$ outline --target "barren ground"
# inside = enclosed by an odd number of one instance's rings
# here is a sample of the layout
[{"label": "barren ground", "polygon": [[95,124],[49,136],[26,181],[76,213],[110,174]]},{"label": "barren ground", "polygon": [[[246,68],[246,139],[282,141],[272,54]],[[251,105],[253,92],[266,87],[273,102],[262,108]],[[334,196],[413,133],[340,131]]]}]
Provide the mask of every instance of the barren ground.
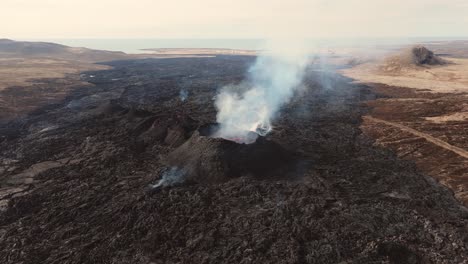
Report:
[{"label": "barren ground", "polygon": [[451,65],[413,68],[409,68],[394,72],[383,71],[378,68],[379,62],[370,62],[351,68],[342,71],[344,75],[354,79],[358,82],[363,83],[378,83],[392,86],[413,88],[416,89],[426,89],[434,92],[447,93],[468,93],[468,59],[464,58],[453,58],[445,57],[445,59],[452,63]]},{"label": "barren ground", "polygon": [[[409,117],[402,112],[399,100],[436,100],[430,104],[423,104],[433,116],[458,111],[462,97],[448,94],[443,99],[426,92],[422,98],[413,95],[413,90],[382,88],[393,93],[396,104],[378,109],[383,93],[379,88],[356,84],[332,71],[310,68],[306,74],[305,85],[282,110],[274,125],[275,129],[266,139],[294,153],[294,165],[286,178],[266,177],[260,179],[245,175],[233,175],[231,180],[214,184],[185,184],[148,193],[147,185],[157,182],[166,168],[165,158],[191,137],[196,127],[216,121],[212,98],[222,85],[241,81],[254,58],[249,56],[216,56],[211,58],[146,59],[109,62],[110,70],[83,73],[80,80],[94,84],[68,90],[62,100],[1,125],[0,152],[1,169],[0,258],[1,263],[465,263],[468,258],[468,211],[454,197],[451,191],[423,173],[414,164],[375,144],[372,137],[381,140],[377,129],[386,129],[386,124],[372,125],[379,119],[406,125],[440,140],[459,148],[466,148],[466,139],[460,131],[465,124],[450,130],[439,127],[429,128],[427,123],[410,123],[422,116],[418,111]],[[439,166],[464,168],[460,155],[447,148],[429,145],[433,157],[441,157]],[[423,144],[427,143],[399,126],[388,125],[398,136],[407,133]],[[184,89],[188,91],[188,98],[183,102],[178,94]],[[10,89],[12,96],[22,97],[21,89]],[[49,93],[39,93],[35,100],[41,100]],[[370,112],[375,119],[363,119]]]},{"label": "barren ground", "polygon": [[69,61],[52,58],[6,58],[0,60],[0,123],[23,115],[43,106],[62,100],[67,93],[74,87],[90,85],[79,78],[82,71],[108,69],[108,66],[95,64],[86,62]]},{"label": "barren ground", "polygon": [[33,85],[35,80],[53,78],[64,78],[66,75],[79,73],[83,71],[93,70],[108,69],[107,66],[88,63],[47,58],[28,59],[24,58],[4,58],[0,60],[0,90],[14,86],[20,86],[24,87]]},{"label": "barren ground", "polygon": [[368,118],[364,119],[363,128],[364,132],[377,140],[378,144],[392,148],[402,158],[415,161],[419,168],[453,190],[457,198],[466,205],[468,204],[468,122],[466,115],[468,104],[468,99],[467,95],[418,92],[413,89],[384,86],[375,84],[373,88],[381,94],[390,97],[368,102],[368,105],[372,107]]},{"label": "barren ground", "polygon": [[[93,85],[83,80],[81,72],[109,69],[109,66],[98,62],[127,59],[159,58],[163,59],[174,58],[184,58],[211,57],[222,54],[241,54],[254,55],[254,51],[228,49],[156,49],[147,54],[128,54],[117,52],[110,52],[68,47],[56,44],[42,43],[27,43],[27,52],[21,49],[22,42],[8,42],[16,45],[12,52],[2,52],[2,43],[8,40],[0,40],[0,123],[20,117],[41,107],[59,102],[74,88]],[[44,44],[47,48],[46,52],[42,51]],[[116,77],[112,82],[121,79]],[[31,48],[35,47],[37,51]]]},{"label": "barren ground", "polygon": [[429,43],[427,46],[453,64],[438,66],[409,67],[394,71],[381,68],[382,61],[375,61],[356,66],[342,71],[347,76],[353,78],[355,82],[369,84],[373,91],[383,97],[366,103],[372,109],[364,120],[362,128],[366,134],[376,139],[379,145],[392,148],[402,158],[416,162],[420,170],[430,175],[451,189],[460,201],[468,206],[468,83],[468,61],[466,57],[468,53],[468,43],[462,41],[452,42]]}]

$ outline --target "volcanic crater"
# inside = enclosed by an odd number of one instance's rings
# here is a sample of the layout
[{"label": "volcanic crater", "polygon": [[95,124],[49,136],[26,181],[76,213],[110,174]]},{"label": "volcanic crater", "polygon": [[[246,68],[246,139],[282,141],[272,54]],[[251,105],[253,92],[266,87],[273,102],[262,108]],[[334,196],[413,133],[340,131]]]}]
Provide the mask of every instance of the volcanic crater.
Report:
[{"label": "volcanic crater", "polygon": [[[457,202],[450,191],[419,171],[411,162],[403,160],[387,149],[378,146],[360,130],[362,117],[370,108],[362,103],[380,96],[366,86],[355,84],[334,72],[310,69],[305,73],[304,90],[297,93],[289,104],[285,105],[275,120],[275,129],[265,137],[259,137],[251,144],[240,144],[232,140],[214,137],[216,111],[212,100],[219,87],[241,81],[254,58],[247,56],[216,56],[212,58],[190,58],[119,61],[109,62],[111,70],[91,72],[93,87],[77,88],[60,103],[3,126],[15,136],[0,139],[2,185],[8,192],[2,198],[2,211],[0,215],[0,263],[310,263],[465,263],[468,258],[468,211]],[[182,184],[147,195],[144,188],[159,179],[172,168],[183,168],[188,178],[198,184]],[[110,103],[119,107],[74,109],[66,106],[72,101],[109,90],[121,95]],[[292,181],[284,171],[303,176],[300,181]],[[190,92],[184,102],[178,97],[182,88]]]},{"label": "volcanic crater", "polygon": [[280,177],[286,177],[285,176],[294,159],[294,155],[273,141],[266,137],[260,136],[253,132],[246,132],[244,136],[249,137],[254,140],[248,140],[249,144],[239,142],[234,139],[217,138],[217,131],[220,125],[216,123],[210,123],[199,127],[196,131],[194,131],[189,139],[169,154],[166,159],[167,166],[176,167],[183,170],[187,181],[201,183],[221,183],[230,179],[247,175],[262,179]]}]

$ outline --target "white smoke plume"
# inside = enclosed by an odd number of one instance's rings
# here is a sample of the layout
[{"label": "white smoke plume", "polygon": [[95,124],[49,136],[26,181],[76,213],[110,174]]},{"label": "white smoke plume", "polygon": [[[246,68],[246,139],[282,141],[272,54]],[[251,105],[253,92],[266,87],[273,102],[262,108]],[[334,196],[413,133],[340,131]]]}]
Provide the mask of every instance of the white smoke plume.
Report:
[{"label": "white smoke plume", "polygon": [[188,96],[189,95],[187,90],[185,89],[181,89],[179,92],[179,97],[182,102],[185,102],[183,101],[187,100]]},{"label": "white smoke plume", "polygon": [[161,178],[156,184],[150,185],[150,187],[154,189],[156,188],[173,186],[184,182],[185,180],[185,171],[176,167],[171,167],[171,168],[165,171],[164,172]]},{"label": "white smoke plume", "polygon": [[251,131],[263,136],[272,131],[272,122],[279,110],[281,106],[288,102],[292,96],[295,90],[301,83],[303,75],[308,59],[308,53],[303,41],[283,41],[272,41],[266,52],[258,56],[255,62],[248,72],[247,80],[239,85],[230,85],[223,88],[217,97],[215,104],[218,110],[217,121],[221,126],[219,131],[213,136],[229,139],[235,139],[236,142],[245,143],[242,139],[247,138],[247,134]]}]

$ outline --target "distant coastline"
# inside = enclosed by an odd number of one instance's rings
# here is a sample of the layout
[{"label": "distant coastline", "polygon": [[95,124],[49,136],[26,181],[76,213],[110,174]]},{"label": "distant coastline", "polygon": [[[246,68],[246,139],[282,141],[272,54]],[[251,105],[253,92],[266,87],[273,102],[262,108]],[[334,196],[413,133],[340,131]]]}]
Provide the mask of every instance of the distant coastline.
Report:
[{"label": "distant coastline", "polygon": [[[244,50],[255,51],[267,49],[267,41],[264,39],[173,39],[100,39],[84,38],[70,39],[48,38],[42,39],[16,39],[27,41],[40,41],[56,43],[66,45],[72,47],[84,47],[92,49],[112,51],[121,51],[130,54],[139,54],[146,53],[150,50],[161,49],[221,49]],[[409,44],[459,40],[468,40],[468,37],[415,37],[411,38],[341,38],[319,39],[307,39],[311,46],[326,47],[334,48],[339,47],[357,47],[370,46],[374,48],[377,46],[398,45],[411,45]]]},{"label": "distant coastline", "polygon": [[264,47],[265,41],[260,39],[23,39],[29,41],[40,41],[51,42],[74,47],[83,47],[100,50],[115,51],[121,51],[130,54],[135,54],[146,53],[150,50],[157,49],[173,48],[186,49],[222,49],[245,50],[258,50]]},{"label": "distant coastline", "polygon": [[219,48],[153,48],[151,49],[142,49],[142,51],[152,54],[159,55],[257,55],[260,50],[235,49]]}]

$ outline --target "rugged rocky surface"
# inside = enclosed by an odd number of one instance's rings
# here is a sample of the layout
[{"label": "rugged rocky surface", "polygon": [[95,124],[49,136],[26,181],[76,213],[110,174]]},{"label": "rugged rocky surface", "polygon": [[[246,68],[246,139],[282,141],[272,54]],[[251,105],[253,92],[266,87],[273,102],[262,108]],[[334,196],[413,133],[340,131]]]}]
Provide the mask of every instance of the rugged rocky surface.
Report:
[{"label": "rugged rocky surface", "polygon": [[[168,168],[167,157],[190,140],[198,127],[214,122],[216,114],[212,100],[219,88],[228,83],[241,81],[246,68],[254,58],[238,56],[219,56],[214,58],[205,58],[121,61],[110,63],[115,69],[90,73],[95,87],[75,88],[61,104],[38,111],[26,118],[4,125],[0,144],[2,199],[5,203],[0,218],[0,259],[2,263],[466,263],[468,258],[468,211],[455,200],[451,192],[417,170],[412,163],[401,160],[391,151],[374,146],[373,141],[361,133],[362,116],[369,110],[362,102],[377,97],[368,87],[351,84],[347,78],[309,68],[303,87],[283,109],[267,139],[295,155],[287,177],[253,177],[242,172],[229,180],[218,183],[187,183],[148,192],[148,185],[156,183]],[[181,90],[187,91],[188,97],[182,101]]]},{"label": "rugged rocky surface", "polygon": [[386,97],[374,101],[366,102],[372,110],[368,114],[370,118],[365,118],[362,127],[363,131],[368,135],[376,139],[377,143],[393,150],[403,159],[414,161],[421,171],[431,176],[444,185],[450,188],[458,199],[466,206],[468,205],[468,140],[467,136],[468,132],[468,96],[464,94],[442,93],[433,93],[406,88],[381,85],[375,84],[373,89]]},{"label": "rugged rocky surface", "polygon": [[211,133],[205,134],[202,129],[197,129],[187,141],[177,148],[166,157],[167,165],[177,169],[182,170],[187,181],[209,184],[226,182],[231,179],[245,175],[258,178],[289,177],[294,177],[294,172],[291,176],[289,173],[294,167],[293,163],[294,158],[292,152],[286,150],[274,141],[268,140],[263,137],[258,137],[255,142],[248,144],[238,143],[234,141],[221,138],[214,138]]}]

